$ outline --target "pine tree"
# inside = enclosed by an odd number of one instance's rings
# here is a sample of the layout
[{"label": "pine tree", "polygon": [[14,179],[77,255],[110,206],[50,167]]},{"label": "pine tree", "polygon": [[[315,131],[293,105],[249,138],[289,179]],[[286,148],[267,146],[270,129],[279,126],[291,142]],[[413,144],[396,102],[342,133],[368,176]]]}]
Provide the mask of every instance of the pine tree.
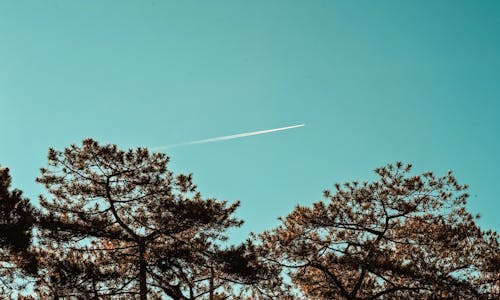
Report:
[{"label": "pine tree", "polygon": [[0,294],[6,295],[15,290],[21,290],[26,282],[20,279],[36,273],[37,264],[34,256],[30,251],[33,222],[33,209],[27,199],[23,197],[22,193],[19,189],[10,190],[11,180],[9,173],[9,168],[0,168]]},{"label": "pine tree", "polygon": [[492,231],[482,231],[476,224],[472,215],[466,210],[467,186],[458,184],[452,173],[439,177],[430,172],[411,176],[410,165],[397,164],[375,169],[380,179],[374,182],[337,184],[335,194],[328,190],[324,191],[325,201],[316,202],[312,207],[299,206],[282,221],[282,225],[262,235],[263,246],[267,251],[268,258],[277,262],[288,271],[290,277],[308,299],[498,299],[500,295],[500,250],[497,233]]},{"label": "pine tree", "polygon": [[[225,232],[228,228],[239,226],[243,223],[232,215],[240,204],[203,198],[192,181],[192,175],[175,175],[167,169],[169,158],[161,153],[150,153],[146,148],[125,151],[117,149],[115,145],[100,145],[92,139],[85,139],[81,147],[72,145],[63,151],[49,150],[48,167],[41,169],[41,176],[36,180],[45,185],[51,197],[40,196],[42,210],[38,217],[41,250],[45,272],[38,289],[40,294],[61,298],[71,295],[88,295],[98,299],[159,299],[166,296],[173,299],[194,299],[216,295],[215,290],[229,290],[228,281],[240,279],[244,283],[250,283],[253,277],[249,274],[241,274],[229,268],[230,263],[224,258],[232,249],[221,249],[221,243],[227,239]],[[248,248],[240,247],[237,252],[242,257],[248,256]],[[248,259],[246,271],[253,273],[257,270]]]}]

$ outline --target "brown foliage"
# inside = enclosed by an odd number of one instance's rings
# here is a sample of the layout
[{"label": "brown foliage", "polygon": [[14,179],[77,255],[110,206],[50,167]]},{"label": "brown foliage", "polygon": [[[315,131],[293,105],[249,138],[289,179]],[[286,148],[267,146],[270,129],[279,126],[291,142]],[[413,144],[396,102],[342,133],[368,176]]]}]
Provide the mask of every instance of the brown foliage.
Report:
[{"label": "brown foliage", "polygon": [[[219,299],[357,299],[500,299],[500,249],[497,232],[480,230],[466,208],[467,186],[459,184],[451,173],[439,177],[430,172],[413,176],[410,171],[411,166],[398,163],[375,169],[379,179],[374,182],[335,184],[336,191],[325,190],[325,200],[315,203],[311,207],[299,206],[282,221],[282,225],[259,236],[258,246],[250,239],[241,245],[222,249],[227,229],[243,224],[233,216],[239,204],[203,198],[193,183],[191,175],[175,175],[167,169],[168,157],[160,153],[151,153],[145,148],[123,151],[112,145],[100,145],[92,139],[86,139],[81,146],[72,145],[63,151],[49,150],[48,165],[37,180],[47,188],[48,196],[40,196],[41,210],[34,210],[18,189],[11,191],[8,169],[0,169],[0,279],[5,287],[21,288],[27,275],[37,279],[33,295],[22,299]],[[36,244],[31,245],[31,231],[35,223],[37,234]],[[280,275],[287,272],[291,281]]]},{"label": "brown foliage", "polygon": [[125,151],[120,150],[114,145],[100,145],[94,140],[86,139],[81,147],[72,145],[63,151],[49,150],[49,167],[41,169],[42,174],[37,180],[45,186],[51,195],[50,199],[41,196],[40,201],[43,208],[38,220],[46,273],[40,283],[40,294],[64,296],[75,295],[88,295],[101,299],[135,299],[153,299],[167,296],[173,299],[194,299],[228,289],[227,279],[244,281],[253,279],[246,274],[247,270],[232,270],[222,256],[231,254],[219,248],[217,244],[226,239],[224,232],[230,227],[239,226],[242,222],[232,216],[239,203],[229,204],[213,199],[203,199],[193,183],[191,174],[174,176],[167,168],[168,157],[160,153],[151,153],[143,148]]},{"label": "brown foliage", "polygon": [[491,231],[481,231],[465,208],[467,196],[466,186],[458,184],[452,173],[439,177],[430,172],[419,175],[410,175],[410,165],[397,164],[375,169],[380,179],[374,182],[337,184],[335,194],[328,190],[324,192],[325,201],[317,202],[311,207],[298,206],[292,213],[282,220],[281,226],[262,235],[263,246],[269,259],[286,268],[292,280],[309,299],[498,299],[500,286],[498,263],[499,254],[498,235]]}]

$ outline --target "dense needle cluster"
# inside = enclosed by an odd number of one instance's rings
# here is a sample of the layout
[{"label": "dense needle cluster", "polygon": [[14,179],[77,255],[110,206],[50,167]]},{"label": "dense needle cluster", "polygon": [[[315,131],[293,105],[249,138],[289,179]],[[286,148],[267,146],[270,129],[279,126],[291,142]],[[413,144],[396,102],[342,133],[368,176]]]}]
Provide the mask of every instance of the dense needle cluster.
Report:
[{"label": "dense needle cluster", "polygon": [[16,189],[10,190],[11,178],[9,174],[9,169],[0,167],[0,294],[6,294],[15,289],[23,289],[23,283],[15,280],[18,277],[36,272],[36,262],[34,256],[29,253],[28,249],[31,243],[31,233],[33,225],[33,212],[28,200],[22,196],[22,192]]}]

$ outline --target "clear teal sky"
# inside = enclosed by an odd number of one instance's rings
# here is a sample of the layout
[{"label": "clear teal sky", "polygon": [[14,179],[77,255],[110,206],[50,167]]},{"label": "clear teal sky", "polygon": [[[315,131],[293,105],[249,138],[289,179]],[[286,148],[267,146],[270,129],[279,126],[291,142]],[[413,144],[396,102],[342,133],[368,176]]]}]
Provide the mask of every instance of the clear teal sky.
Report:
[{"label": "clear teal sky", "polygon": [[373,179],[373,168],[398,160],[414,163],[416,171],[432,170],[440,173],[453,169],[459,181],[471,185],[470,209],[483,216],[479,224],[499,231],[500,103],[500,1],[422,1],[113,1],[5,1],[0,2],[0,163],[11,168],[15,185],[33,199],[43,190],[34,181],[40,167],[45,165],[48,146],[60,148],[88,137],[125,147],[170,145],[198,139],[305,123],[306,127],[236,140],[174,148],[169,153],[174,171],[192,172],[203,195],[243,202],[238,214],[247,222],[235,237],[243,238],[250,230],[258,232],[277,224],[276,218],[289,212],[298,203],[307,204],[321,199],[322,190],[339,181]]}]

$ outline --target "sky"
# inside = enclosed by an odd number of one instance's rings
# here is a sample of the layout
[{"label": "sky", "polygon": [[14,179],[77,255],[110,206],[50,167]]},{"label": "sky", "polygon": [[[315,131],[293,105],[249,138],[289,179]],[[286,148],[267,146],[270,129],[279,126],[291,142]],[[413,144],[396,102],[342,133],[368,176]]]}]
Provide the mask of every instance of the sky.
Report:
[{"label": "sky", "polygon": [[373,169],[391,162],[400,161],[412,163],[416,172],[431,171],[441,174],[453,170],[459,182],[470,184],[469,210],[482,215],[479,224],[486,229],[500,230],[498,186],[500,142],[500,1],[419,0],[365,1],[57,1],[1,0],[0,8],[0,164],[11,169],[13,185],[34,201],[44,189],[34,181],[45,164],[48,147],[59,149],[88,137],[124,148],[141,146],[155,148],[222,136],[289,126],[306,123],[304,127],[243,138],[166,149],[173,172],[192,173],[201,193],[206,197],[242,202],[237,215],[245,221],[244,227],[232,233],[234,239],[244,239],[250,231],[260,232],[278,225],[277,217],[287,215],[297,204],[308,205],[322,199],[322,191],[337,182],[375,179]]}]

